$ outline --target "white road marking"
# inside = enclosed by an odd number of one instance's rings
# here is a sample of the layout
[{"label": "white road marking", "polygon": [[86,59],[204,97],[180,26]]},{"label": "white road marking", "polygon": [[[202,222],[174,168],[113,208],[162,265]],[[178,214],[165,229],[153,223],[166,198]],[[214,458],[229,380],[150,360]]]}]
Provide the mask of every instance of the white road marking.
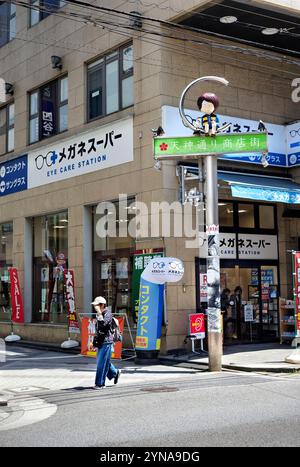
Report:
[{"label": "white road marking", "polygon": [[5,431],[18,428],[36,423],[46,419],[50,417],[55,414],[57,410],[57,406],[53,403],[49,403],[39,398],[35,397],[29,397],[22,400],[18,399],[14,401],[13,399],[9,401],[9,406],[12,411],[9,417],[5,416],[8,413],[5,413],[3,420],[0,419],[0,431]]}]

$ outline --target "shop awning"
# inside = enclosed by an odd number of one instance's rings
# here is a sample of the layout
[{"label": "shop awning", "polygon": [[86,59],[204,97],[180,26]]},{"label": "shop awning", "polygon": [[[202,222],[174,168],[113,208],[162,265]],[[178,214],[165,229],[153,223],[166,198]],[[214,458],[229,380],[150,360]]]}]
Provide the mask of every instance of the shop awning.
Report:
[{"label": "shop awning", "polygon": [[233,197],[274,202],[279,202],[291,204],[300,204],[300,184],[294,182],[290,179],[286,178],[247,174],[247,175],[235,172],[218,171],[218,179],[226,182],[230,185]]}]

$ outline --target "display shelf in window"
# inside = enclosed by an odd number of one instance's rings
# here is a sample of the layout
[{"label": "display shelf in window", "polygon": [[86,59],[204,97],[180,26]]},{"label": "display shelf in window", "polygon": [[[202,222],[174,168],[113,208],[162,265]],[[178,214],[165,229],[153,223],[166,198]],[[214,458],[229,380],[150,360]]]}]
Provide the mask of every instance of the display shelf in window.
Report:
[{"label": "display shelf in window", "polygon": [[296,335],[295,305],[293,301],[282,298],[280,298],[279,301],[280,325],[280,343],[294,339]]}]

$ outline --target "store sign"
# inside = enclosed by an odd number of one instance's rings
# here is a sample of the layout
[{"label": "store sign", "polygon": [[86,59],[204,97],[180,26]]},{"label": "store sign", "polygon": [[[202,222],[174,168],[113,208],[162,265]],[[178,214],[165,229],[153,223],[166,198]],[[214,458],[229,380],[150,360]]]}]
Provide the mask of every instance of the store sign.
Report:
[{"label": "store sign", "polygon": [[133,119],[130,117],[90,131],[80,135],[76,135],[63,141],[59,140],[28,154],[28,188],[32,188],[73,177],[97,171],[98,170],[108,168],[133,161]]},{"label": "store sign", "polygon": [[65,270],[64,272],[66,292],[66,299],[68,311],[68,325],[70,333],[80,333],[80,331],[76,313],[75,300],[75,291],[74,274],[74,270]]},{"label": "store sign", "polygon": [[[219,233],[219,253],[221,259],[237,259],[237,246],[238,248],[238,259],[278,259],[278,251],[277,236],[267,235],[244,234],[226,233]],[[204,239],[203,245],[200,249],[200,257],[207,258],[208,254],[207,247],[207,239]]]},{"label": "store sign", "polygon": [[0,165],[0,197],[3,196],[22,191],[27,189],[27,183],[28,185],[27,176],[27,170],[28,160],[27,154],[12,160],[7,161]]},{"label": "store sign", "polygon": [[235,197],[256,200],[262,200],[270,202],[278,202],[292,204],[300,204],[300,192],[275,188],[265,187],[257,187],[249,185],[231,184],[231,188],[232,196]]},{"label": "store sign", "polygon": [[256,152],[260,153],[268,151],[267,138],[267,134],[262,132],[254,132],[256,133],[226,134],[218,134],[213,138],[207,138],[204,136],[200,136],[157,137],[153,139],[154,147],[154,157],[157,159],[167,159],[167,156],[176,156],[180,157],[185,156],[195,156],[212,154],[247,153]]},{"label": "store sign", "polygon": [[205,327],[204,314],[200,313],[195,313],[197,314],[190,314],[189,317],[189,333],[190,335],[194,335],[197,339],[204,339],[205,337]]},{"label": "store sign", "polygon": [[18,272],[16,268],[10,267],[9,269],[10,285],[11,297],[12,317],[12,321],[19,324],[24,322],[24,311],[22,295],[19,281]]},{"label": "store sign", "polygon": [[[265,124],[268,131],[268,152],[267,161],[272,166],[276,166],[287,167],[287,151],[286,142],[288,126],[272,124],[267,122]],[[162,106],[162,126],[165,132],[165,137],[184,136],[191,136],[191,130],[183,126],[177,107]],[[219,117],[221,126],[227,123],[232,123],[228,132],[238,135],[242,133],[247,133],[251,134],[258,131],[258,121],[245,119],[224,115],[218,115]],[[253,164],[261,164],[261,155],[252,149],[250,154],[230,154],[227,150],[224,155],[219,158],[233,160],[241,162]],[[184,111],[191,119],[195,119],[199,117],[199,111],[187,109]]]},{"label": "store sign", "polygon": [[140,289],[136,343],[136,350],[157,351],[160,349],[160,345],[162,322],[162,318],[164,298],[164,288],[166,282],[177,282],[182,279],[184,272],[184,267],[181,260],[173,257],[164,257],[151,259],[142,274],[140,281]]},{"label": "store sign", "polygon": [[183,278],[184,272],[184,266],[181,260],[171,257],[164,257],[160,259],[153,259],[151,260],[142,274],[142,277],[146,280],[156,284],[164,284],[167,282],[177,282]]},{"label": "store sign", "polygon": [[153,258],[158,258],[163,256],[163,251],[158,252],[148,253],[137,253],[133,255],[132,278],[132,288],[131,299],[133,314],[133,318],[134,322],[137,322],[139,303],[139,299],[140,283],[141,275],[144,270]]},{"label": "store sign", "polygon": [[144,279],[142,274],[140,284],[139,308],[138,313],[138,320],[135,349],[140,350],[160,350],[160,344],[162,321],[164,286],[165,285],[152,283]]},{"label": "store sign", "polygon": [[296,252],[293,256],[294,256],[294,278],[295,276],[294,285],[294,293],[296,305],[296,329],[297,337],[300,337],[300,252]]},{"label": "store sign", "polygon": [[296,166],[300,165],[300,121],[296,122],[298,123],[291,124],[287,126],[287,146],[288,162],[288,166]]},{"label": "store sign", "polygon": [[277,236],[267,235],[243,234],[238,234],[238,251],[239,259],[274,259],[278,259],[278,247]]}]

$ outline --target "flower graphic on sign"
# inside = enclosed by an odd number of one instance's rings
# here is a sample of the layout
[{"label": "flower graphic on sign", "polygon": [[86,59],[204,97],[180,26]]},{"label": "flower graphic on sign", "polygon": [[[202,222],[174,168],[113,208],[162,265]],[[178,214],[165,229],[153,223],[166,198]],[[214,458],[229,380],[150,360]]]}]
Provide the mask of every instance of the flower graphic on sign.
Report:
[{"label": "flower graphic on sign", "polygon": [[166,151],[168,148],[168,144],[164,143],[163,142],[160,146],[161,151]]}]

